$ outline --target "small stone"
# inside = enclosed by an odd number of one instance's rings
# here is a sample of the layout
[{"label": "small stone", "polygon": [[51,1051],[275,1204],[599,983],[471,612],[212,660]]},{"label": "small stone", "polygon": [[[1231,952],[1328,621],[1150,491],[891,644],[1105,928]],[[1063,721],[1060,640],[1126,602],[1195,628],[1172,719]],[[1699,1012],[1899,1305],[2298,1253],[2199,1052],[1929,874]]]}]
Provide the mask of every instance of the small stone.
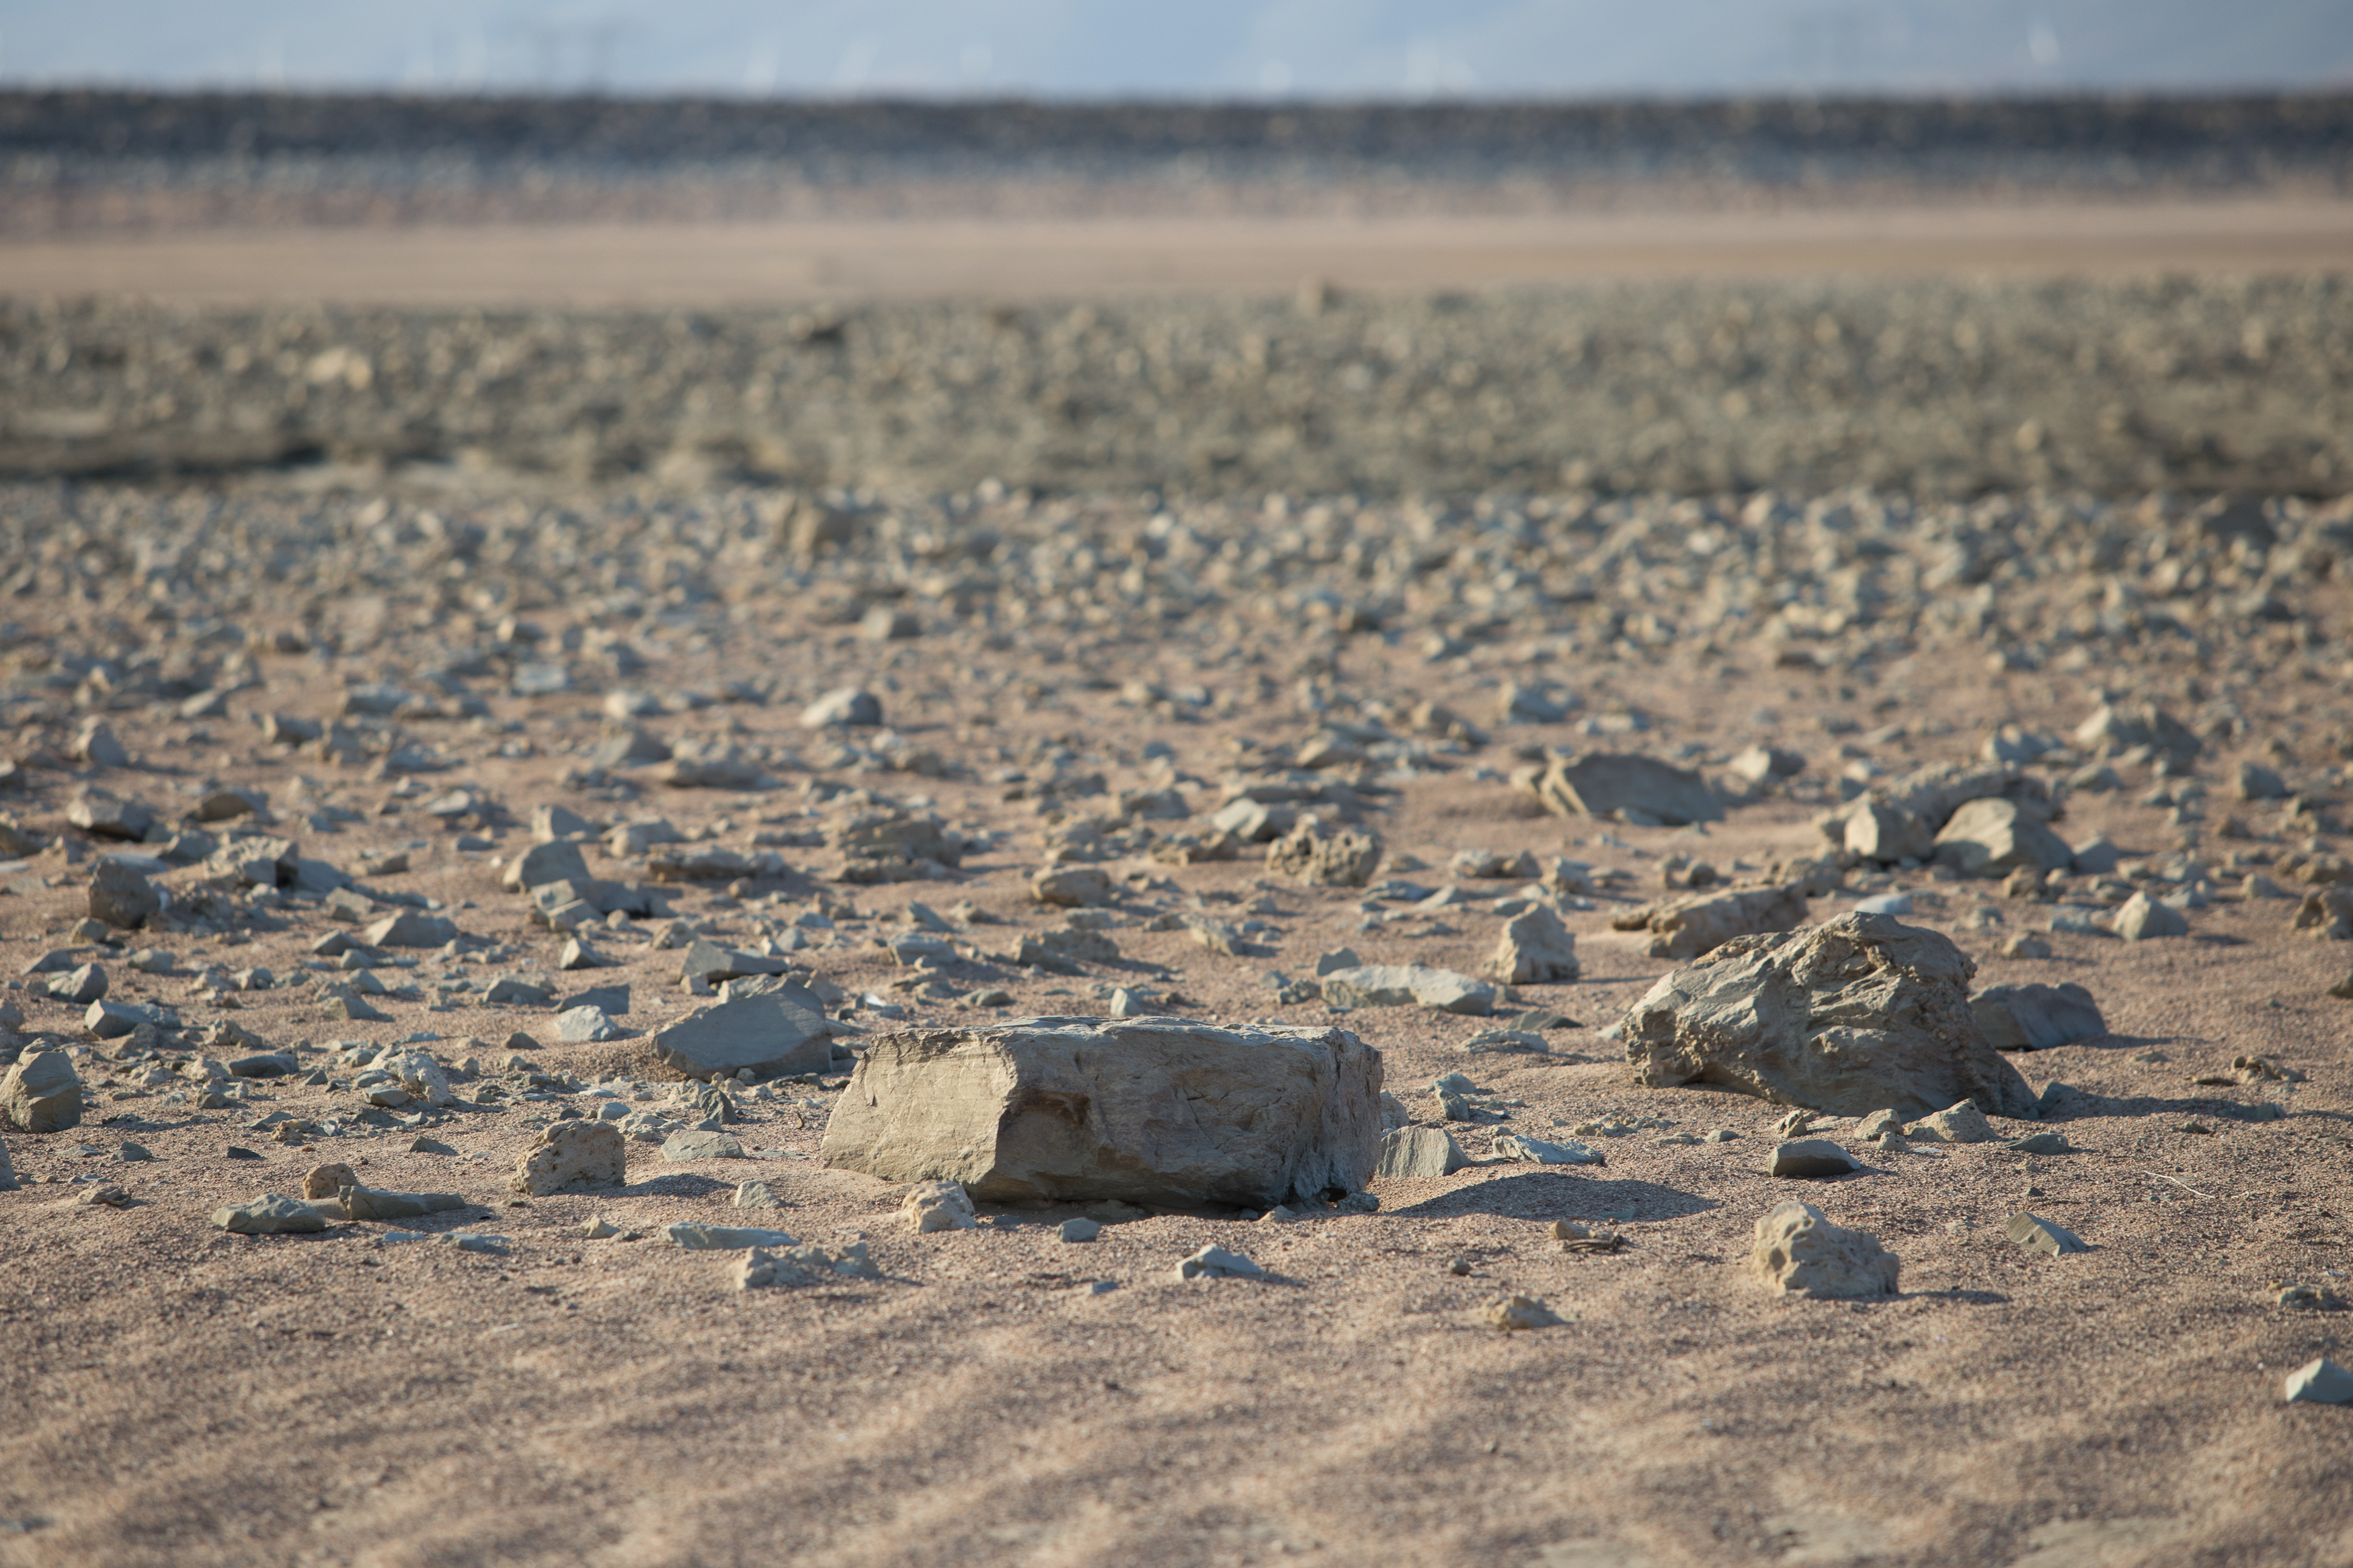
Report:
[{"label": "small stone", "polygon": [[1107,872],[1097,867],[1079,866],[1043,869],[1031,881],[1032,895],[1039,903],[1066,908],[1095,908],[1116,902],[1119,889]]},{"label": "small stone", "polygon": [[623,1235],[622,1228],[600,1215],[592,1217],[583,1225],[581,1235],[586,1239],[595,1240],[613,1238]]},{"label": "small stone", "polygon": [[1995,1142],[1996,1135],[1982,1111],[1972,1101],[1962,1100],[1913,1124],[1906,1131],[1909,1138],[1961,1145]]},{"label": "small stone", "polygon": [[800,716],[799,722],[803,728],[818,729],[832,726],[871,727],[881,725],[884,720],[881,700],[871,692],[857,687],[843,687],[828,691],[807,706]]},{"label": "small stone", "polygon": [[880,1279],[880,1269],[870,1258],[865,1241],[856,1241],[836,1250],[804,1245],[777,1254],[758,1247],[748,1251],[736,1266],[735,1281],[739,1289],[806,1286],[840,1279]]},{"label": "small stone", "polygon": [[88,889],[87,902],[89,917],[114,928],[128,930],[142,925],[161,910],[161,895],[147,877],[118,858],[107,858],[96,862]]},{"label": "small stone", "polygon": [[47,995],[52,999],[80,1006],[96,1001],[106,995],[110,988],[108,976],[103,967],[94,963],[82,964],[51,979],[45,987]]},{"label": "small stone", "polygon": [[2332,1292],[2323,1288],[2293,1283],[2276,1287],[2275,1304],[2284,1310],[2330,1311],[2341,1310],[2346,1303]]},{"label": "small stone", "polygon": [[409,1147],[411,1152],[442,1155],[456,1155],[459,1152],[456,1147],[444,1142],[427,1136],[420,1136],[413,1141]]},{"label": "small stone", "polygon": [[2011,1215],[2005,1228],[2006,1238],[2012,1244],[2025,1250],[2053,1256],[2089,1251],[2088,1247],[2073,1233],[2031,1213],[2022,1212]]},{"label": "small stone", "polygon": [[1103,1226],[1100,1222],[1083,1217],[1073,1217],[1061,1222],[1059,1232],[1060,1239],[1067,1243],[1092,1242],[1100,1236]]},{"label": "small stone", "polygon": [[626,1140],[617,1128],[602,1121],[565,1121],[550,1125],[519,1163],[512,1184],[514,1191],[528,1197],[602,1186],[620,1186],[626,1180]]},{"label": "small stone", "polygon": [[1261,1279],[1266,1278],[1266,1271],[1252,1260],[1244,1256],[1210,1244],[1177,1264],[1173,1273],[1180,1282],[1200,1279]]},{"label": "small stone", "polygon": [[1567,1321],[1549,1310],[1543,1299],[1515,1293],[1496,1298],[1487,1302],[1482,1310],[1484,1320],[1493,1327],[1507,1331],[1525,1331],[1564,1324]]},{"label": "small stone", "polygon": [[509,1239],[503,1236],[465,1231],[453,1231],[438,1234],[433,1239],[438,1244],[464,1252],[496,1255],[505,1253],[509,1248]]},{"label": "small stone", "polygon": [[227,1159],[247,1161],[260,1161],[265,1157],[257,1152],[236,1145],[229,1145],[225,1152]]},{"label": "small stone", "polygon": [[786,1233],[767,1228],[717,1226],[694,1223],[674,1223],[662,1227],[661,1234],[681,1250],[743,1250],[754,1247],[788,1247],[797,1245],[796,1238]]},{"label": "small stone", "polygon": [[721,1159],[740,1159],[748,1157],[741,1142],[732,1134],[708,1130],[690,1130],[673,1134],[662,1142],[660,1152],[665,1160],[674,1163],[688,1163]]},{"label": "small stone", "polygon": [[1768,1289],[1779,1293],[1818,1300],[1848,1300],[1893,1295],[1896,1289],[1900,1263],[1873,1237],[1831,1223],[1820,1209],[1802,1203],[1784,1202],[1757,1219],[1750,1261],[1751,1274]]},{"label": "small stone", "polygon": [[977,1228],[977,1221],[970,1196],[960,1184],[948,1181],[931,1181],[914,1184],[904,1195],[900,1213],[908,1219],[916,1234]]},{"label": "small stone", "polygon": [[2045,1131],[2036,1133],[2013,1141],[2009,1146],[2013,1152],[2031,1155],[2059,1155],[2075,1152],[2063,1132]]},{"label": "small stone", "polygon": [[122,1187],[109,1183],[81,1188],[77,1200],[80,1205],[122,1208],[130,1206],[132,1201],[129,1193]]},{"label": "small stone", "polygon": [[2021,932],[2011,936],[2004,944],[2000,952],[2006,957],[2034,960],[2049,959],[2053,954],[2051,945],[2043,937],[2029,932]]},{"label": "small stone", "polygon": [[2113,928],[2116,935],[2127,942],[2189,935],[2189,926],[2185,915],[2169,905],[2151,899],[2144,892],[2137,892],[2117,910]]},{"label": "small stone", "polygon": [[1769,1155],[1767,1169],[1768,1175],[1788,1178],[1829,1178],[1853,1173],[1863,1168],[1844,1149],[1828,1140],[1806,1139],[1779,1142]]},{"label": "small stone", "polygon": [[1709,1143],[1723,1143],[1739,1140],[1741,1134],[1736,1131],[1727,1129],[1714,1130],[1704,1135],[1702,1142]]},{"label": "small stone", "polygon": [[274,1194],[265,1194],[243,1203],[227,1205],[215,1211],[211,1217],[216,1226],[232,1234],[249,1235],[300,1234],[316,1233],[327,1229],[328,1217],[309,1205],[293,1198]]},{"label": "small stone", "polygon": [[[126,1141],[116,1149],[115,1159],[121,1163],[145,1163],[154,1161],[154,1155],[142,1145]],[[0,1160],[5,1160],[5,1153],[0,1153]]]},{"label": "small stone", "polygon": [[313,1166],[303,1177],[302,1196],[312,1200],[336,1197],[343,1188],[357,1188],[360,1184],[356,1173],[348,1163],[330,1163]]},{"label": "small stone", "polygon": [[744,1181],[738,1184],[733,1199],[733,1206],[741,1209],[779,1209],[788,1205],[774,1193],[766,1182],[756,1181]]},{"label": "small stone", "polygon": [[1551,906],[1539,904],[1508,921],[1484,972],[1492,978],[1511,985],[1557,984],[1576,980],[1581,973],[1573,937]]},{"label": "small stone", "polygon": [[1448,1132],[1440,1128],[1401,1127],[1384,1134],[1375,1174],[1376,1178],[1424,1179],[1448,1175],[1471,1164],[1468,1157]]},{"label": "small stone", "polygon": [[1329,827],[1314,815],[1301,817],[1290,833],[1270,843],[1265,860],[1271,872],[1293,877],[1314,886],[1364,887],[1379,864],[1384,849],[1378,837],[1356,829]]},{"label": "small stone", "polygon": [[1610,1253],[1623,1250],[1627,1240],[1622,1234],[1604,1227],[1569,1220],[1556,1220],[1551,1226],[1551,1236],[1562,1243],[1563,1251],[1574,1253]]},{"label": "small stone", "polygon": [[0,1121],[19,1131],[39,1134],[57,1132],[80,1124],[83,1109],[82,1087],[70,1058],[63,1051],[36,1051],[25,1053],[0,1079]]},{"label": "small stone", "polygon": [[2284,1379],[2284,1396],[2286,1402],[2330,1405],[2353,1405],[2353,1372],[2323,1356],[2297,1369]]},{"label": "small stone", "polygon": [[454,921],[409,909],[382,919],[363,932],[367,946],[417,949],[441,947],[457,939],[460,933]]},{"label": "small stone", "polygon": [[1606,1156],[1600,1152],[1580,1142],[1549,1141],[1519,1134],[1505,1133],[1496,1137],[1493,1145],[1495,1153],[1502,1158],[1549,1165],[1606,1165]]},{"label": "small stone", "polygon": [[1901,1120],[1893,1110],[1873,1110],[1861,1119],[1852,1135],[1859,1140],[1873,1142],[1892,1132],[1900,1132],[1902,1128]]}]

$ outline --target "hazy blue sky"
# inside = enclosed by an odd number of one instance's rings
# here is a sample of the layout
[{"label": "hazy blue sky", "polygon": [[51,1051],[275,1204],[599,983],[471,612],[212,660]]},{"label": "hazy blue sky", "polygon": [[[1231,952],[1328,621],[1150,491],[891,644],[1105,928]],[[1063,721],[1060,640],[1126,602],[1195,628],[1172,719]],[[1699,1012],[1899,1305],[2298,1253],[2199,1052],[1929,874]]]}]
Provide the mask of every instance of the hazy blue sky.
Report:
[{"label": "hazy blue sky", "polygon": [[1995,89],[2353,84],[2353,0],[1194,0],[1179,5],[1071,0],[874,0],[858,5],[683,0],[0,0],[0,82],[467,89],[606,88],[625,91],[1328,97],[1680,93],[1808,89]]}]

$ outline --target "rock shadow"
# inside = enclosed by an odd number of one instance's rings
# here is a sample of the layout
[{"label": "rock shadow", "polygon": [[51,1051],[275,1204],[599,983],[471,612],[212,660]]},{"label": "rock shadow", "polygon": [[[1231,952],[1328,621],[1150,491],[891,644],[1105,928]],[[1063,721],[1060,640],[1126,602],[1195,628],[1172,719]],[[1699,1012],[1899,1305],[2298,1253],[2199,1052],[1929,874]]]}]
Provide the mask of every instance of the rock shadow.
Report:
[{"label": "rock shadow", "polygon": [[2200,1117],[2247,1123],[2260,1123],[2284,1120],[2290,1114],[2285,1107],[2271,1100],[2248,1103],[2213,1098],[2171,1098],[2110,1096],[2072,1088],[2053,1100],[2046,1089],[2039,1119],[2046,1122],[2062,1122],[2099,1118],[2127,1118],[2155,1116]]},{"label": "rock shadow", "polygon": [[1651,1220],[1683,1217],[1721,1207],[1718,1202],[1648,1181],[1610,1179],[1556,1168],[1543,1168],[1465,1184],[1422,1202],[1381,1213],[1396,1216],[1441,1218],[1482,1215],[1518,1219],[1599,1218]]}]

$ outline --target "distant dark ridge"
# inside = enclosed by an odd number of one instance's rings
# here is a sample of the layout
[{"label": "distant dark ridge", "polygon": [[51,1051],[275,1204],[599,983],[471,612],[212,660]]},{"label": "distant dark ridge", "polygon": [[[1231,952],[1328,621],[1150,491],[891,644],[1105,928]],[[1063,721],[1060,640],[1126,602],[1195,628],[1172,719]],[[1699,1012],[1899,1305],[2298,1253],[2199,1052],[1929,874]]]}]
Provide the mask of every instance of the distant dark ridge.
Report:
[{"label": "distant dark ridge", "polygon": [[0,93],[0,189],[120,178],[133,165],[200,165],[206,181],[265,178],[269,164],[361,163],[367,182],[398,177],[385,164],[467,165],[478,175],[502,170],[648,172],[672,166],[784,162],[812,181],[1032,173],[1114,179],[1176,168],[1211,177],[1294,176],[1725,178],[1774,184],[1900,175],[1938,181],[2008,178],[2116,185],[2238,183],[2342,174],[2353,161],[2353,94],[1925,99],[1873,98],[1426,104],[1042,103],[704,99],[416,97],[77,90]]}]

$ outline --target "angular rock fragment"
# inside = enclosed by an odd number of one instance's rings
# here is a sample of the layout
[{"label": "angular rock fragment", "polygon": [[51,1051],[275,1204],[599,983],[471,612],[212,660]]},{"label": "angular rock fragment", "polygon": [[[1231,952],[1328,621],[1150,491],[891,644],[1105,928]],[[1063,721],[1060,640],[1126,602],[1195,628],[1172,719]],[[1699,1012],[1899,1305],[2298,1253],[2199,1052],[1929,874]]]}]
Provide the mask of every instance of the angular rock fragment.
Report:
[{"label": "angular rock fragment", "polygon": [[1963,1100],[1915,1122],[1905,1130],[1905,1136],[1915,1140],[1965,1145],[1995,1142],[1996,1135],[1981,1110],[1974,1102]]},{"label": "angular rock fragment", "polygon": [[1900,1261],[1869,1235],[1832,1224],[1820,1209],[1802,1203],[1784,1202],[1757,1219],[1749,1265],[1752,1276],[1771,1291],[1817,1300],[1853,1300],[1894,1295],[1897,1287]]},{"label": "angular rock fragment", "polygon": [[1426,1179],[1446,1175],[1466,1167],[1472,1163],[1449,1132],[1439,1128],[1402,1127],[1386,1132],[1382,1138],[1374,1176],[1385,1179]]},{"label": "angular rock fragment", "polygon": [[[372,1189],[353,1184],[345,1184],[332,1194],[310,1196],[310,1201],[322,1214],[352,1221],[385,1222],[422,1217],[430,1214],[458,1211],[472,1206],[462,1195],[452,1194],[411,1193]],[[309,1197],[310,1179],[306,1174],[305,1190]]]},{"label": "angular rock fragment", "polygon": [[50,998],[78,1005],[85,1005],[104,996],[110,989],[109,978],[103,966],[93,963],[73,967],[49,980],[42,989]]},{"label": "angular rock fragment", "polygon": [[2138,746],[2147,746],[2183,761],[2196,757],[2204,748],[2199,737],[2151,702],[2103,706],[2077,728],[2073,737],[2078,749],[2104,755],[2114,755]]},{"label": "angular rock fragment", "polygon": [[68,822],[96,837],[134,841],[143,838],[156,821],[155,814],[142,804],[124,800],[95,790],[79,797],[68,805]]},{"label": "angular rock fragment", "polygon": [[1351,1008],[1422,1005],[1461,1016],[1484,1016],[1492,1015],[1496,995],[1493,984],[1455,972],[1418,965],[1366,965],[1335,971],[1320,977],[1324,999],[1332,1005]]},{"label": "angular rock fragment", "polygon": [[1982,989],[1971,998],[1971,1010],[1989,1043],[2000,1051],[2047,1049],[2106,1034],[2106,1026],[2093,994],[2080,984],[2065,983],[2054,987],[2039,984],[2000,984]]},{"label": "angular rock fragment", "polygon": [[1198,1279],[1263,1279],[1267,1271],[1249,1258],[1219,1246],[1209,1245],[1178,1263],[1173,1272],[1179,1282]]},{"label": "angular rock fragment", "polygon": [[2353,1405],[2353,1373],[2325,1355],[2298,1368],[2287,1376],[2284,1384],[2284,1402],[2339,1405]]},{"label": "angular rock fragment", "polygon": [[1367,832],[1327,826],[1317,816],[1302,816],[1291,832],[1269,845],[1266,864],[1271,871],[1317,886],[1364,887],[1379,864],[1384,850],[1378,838]]},{"label": "angular rock fragment", "polygon": [[1484,972],[1492,978],[1509,985],[1556,984],[1576,980],[1581,972],[1573,937],[1552,907],[1538,904],[1508,921]]},{"label": "angular rock fragment", "polygon": [[807,706],[798,719],[803,728],[818,729],[833,726],[860,727],[880,726],[884,721],[881,703],[874,694],[860,687],[845,687],[829,690]]},{"label": "angular rock fragment", "polygon": [[161,910],[161,894],[147,877],[118,858],[105,858],[96,862],[88,889],[87,909],[90,917],[119,930],[137,929]]},{"label": "angular rock fragment", "polygon": [[900,1212],[916,1234],[929,1234],[942,1231],[977,1228],[977,1220],[972,1200],[964,1186],[954,1181],[936,1181],[917,1182],[905,1194]]},{"label": "angular rock fragment", "polygon": [[843,1279],[877,1279],[881,1277],[863,1241],[854,1241],[836,1250],[808,1244],[776,1253],[758,1247],[747,1252],[736,1268],[735,1281],[740,1289],[806,1286]]},{"label": "angular rock fragment", "polygon": [[1094,866],[1078,866],[1043,869],[1032,879],[1031,894],[1039,903],[1064,908],[1094,908],[1117,902],[1120,890],[1108,873]]},{"label": "angular rock fragment", "polygon": [[2005,1236],[2010,1243],[2025,1250],[2053,1256],[2089,1251],[2088,1247],[2072,1231],[2031,1213],[2022,1212],[2011,1215],[2006,1226]]},{"label": "angular rock fragment", "polygon": [[832,1028],[817,994],[797,984],[765,994],[738,997],[702,1008],[657,1032],[652,1041],[658,1059],[686,1077],[702,1079],[733,1078],[748,1069],[756,1080],[825,1071],[830,1064]]},{"label": "angular rock fragment", "polygon": [[712,1130],[688,1130],[672,1134],[662,1142],[660,1152],[663,1158],[672,1163],[692,1163],[722,1159],[741,1159],[748,1157],[741,1141],[731,1134]]},{"label": "angular rock fragment", "polygon": [[965,1029],[918,1029],[874,1037],[827,1125],[822,1149],[825,1164],[895,1181],[951,1180],[984,1201],[1115,1199],[1168,1208],[1215,1203],[1253,1207],[1358,1190],[1375,1167],[1381,1132],[1379,1055],[1343,1029],[1270,1028],[1224,1029],[1163,1017],[1125,1020],[1035,1019]]},{"label": "angular rock fragment", "polygon": [[1504,1133],[1494,1139],[1494,1152],[1498,1157],[1548,1165],[1602,1165],[1607,1163],[1606,1156],[1599,1151],[1575,1141],[1551,1141],[1523,1134]]},{"label": "angular rock fragment", "polygon": [[797,1245],[796,1238],[785,1232],[766,1228],[721,1226],[697,1223],[682,1222],[664,1226],[659,1233],[681,1250],[694,1251],[788,1247]]},{"label": "angular rock fragment", "polygon": [[1493,1299],[1482,1308],[1482,1315],[1488,1323],[1505,1331],[1522,1331],[1563,1325],[1567,1321],[1550,1310],[1543,1299],[1514,1293]]},{"label": "angular rock fragment", "polygon": [[603,1043],[628,1037],[628,1031],[611,1018],[603,1009],[591,1005],[582,1005],[566,1009],[557,1014],[554,1021],[556,1039],[563,1043]]},{"label": "angular rock fragment", "polygon": [[1968,986],[1975,966],[1946,936],[1884,915],[1851,913],[1802,931],[1737,939],[1659,981],[1627,1014],[1620,1029],[1637,1081],[1655,1088],[1694,1082],[1715,1083],[1780,1103],[1857,1117],[1884,1107],[1915,1119],[1968,1098],[1989,1114],[2031,1118],[2037,1103],[2015,1068],[1987,1043],[1969,1007]]},{"label": "angular rock fragment", "polygon": [[70,1057],[62,1051],[37,1050],[25,1053],[0,1078],[0,1121],[18,1131],[39,1134],[57,1132],[80,1124],[83,1109],[83,1089]]},{"label": "angular rock fragment", "polygon": [[2187,918],[2178,910],[2142,892],[2136,892],[2117,911],[2114,924],[2115,933],[2123,940],[2132,942],[2159,938],[2186,936],[2190,932]]},{"label": "angular rock fragment", "polygon": [[1709,952],[1736,937],[1789,931],[1804,922],[1809,910],[1802,887],[1793,884],[1775,887],[1712,890],[1663,900],[1612,916],[1613,930],[1651,931],[1650,957],[1688,959]]},{"label": "angular rock fragment", "polygon": [[1862,1169],[1860,1163],[1837,1143],[1822,1139],[1797,1139],[1780,1142],[1769,1152],[1766,1167],[1767,1174],[1780,1178],[1816,1179],[1844,1175]]},{"label": "angular rock fragment", "polygon": [[313,1167],[303,1175],[302,1196],[307,1199],[332,1198],[344,1187],[355,1187],[360,1184],[356,1173],[349,1164],[338,1162],[323,1163]]},{"label": "angular rock fragment", "polygon": [[533,1196],[623,1184],[626,1179],[626,1142],[618,1128],[602,1121],[565,1121],[550,1125],[519,1163],[511,1186],[520,1194]]},{"label": "angular rock fragment", "polygon": [[290,1197],[267,1194],[243,1203],[226,1205],[213,1212],[211,1218],[216,1226],[234,1235],[311,1234],[326,1230],[330,1217],[311,1205]]},{"label": "angular rock fragment", "polygon": [[2038,870],[2068,869],[2073,866],[2073,850],[2043,821],[2016,801],[1998,797],[1969,801],[1959,807],[1936,837],[1936,859],[1972,877],[2002,877],[2022,868]]},{"label": "angular rock fragment", "polygon": [[1516,776],[1514,782],[1556,815],[1619,818],[1672,826],[1719,820],[1725,816],[1723,804],[1698,773],[1642,755],[1592,752],[1576,760],[1556,755],[1546,769]]},{"label": "angular rock fragment", "polygon": [[550,883],[567,881],[586,882],[593,879],[578,843],[562,838],[538,842],[522,853],[503,869],[501,878],[501,885],[511,890],[525,891]]},{"label": "angular rock fragment", "polygon": [[1882,802],[1867,800],[1843,817],[1841,847],[1859,858],[1886,866],[1904,860],[1926,861],[1936,854],[1936,834],[1919,817],[1909,811]]},{"label": "angular rock fragment", "polygon": [[364,938],[368,946],[416,949],[444,946],[459,935],[456,921],[410,908],[381,920],[363,931]]}]

